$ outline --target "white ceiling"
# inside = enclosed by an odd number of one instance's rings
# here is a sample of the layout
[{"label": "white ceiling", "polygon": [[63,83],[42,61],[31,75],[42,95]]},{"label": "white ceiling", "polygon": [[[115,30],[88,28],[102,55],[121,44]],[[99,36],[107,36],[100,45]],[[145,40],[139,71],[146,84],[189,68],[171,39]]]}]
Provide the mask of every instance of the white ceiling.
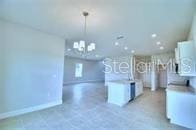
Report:
[{"label": "white ceiling", "polygon": [[[190,29],[194,11],[196,8],[196,0],[0,0],[0,18],[32,27],[33,28],[56,35],[63,37],[67,40],[68,45],[66,46],[71,48],[73,41],[83,39],[83,27],[84,19],[82,15],[82,11],[88,11],[90,14],[87,21],[87,38],[89,42],[95,42],[97,46],[96,50],[89,58],[94,60],[97,53],[100,57],[123,55],[130,54],[132,49],[135,50],[136,55],[148,55],[170,51],[174,50],[175,46],[178,41],[186,40]],[[120,45],[115,47],[116,37],[122,34],[125,38],[119,41]],[[158,45],[156,45],[157,40],[161,42],[165,49],[164,50],[160,50]],[[152,39],[150,35],[154,33],[158,34],[156,38]],[[71,56],[76,56],[71,52],[66,53]],[[127,51],[123,50],[126,45],[129,49]]]}]

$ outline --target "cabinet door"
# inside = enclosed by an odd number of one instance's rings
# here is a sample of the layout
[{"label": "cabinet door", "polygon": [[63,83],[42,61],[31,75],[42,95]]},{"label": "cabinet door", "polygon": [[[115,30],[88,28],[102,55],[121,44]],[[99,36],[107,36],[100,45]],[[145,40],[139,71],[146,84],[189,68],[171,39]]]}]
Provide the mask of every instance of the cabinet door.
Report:
[{"label": "cabinet door", "polygon": [[193,106],[192,119],[193,129],[196,129],[196,96],[194,96],[193,101]]},{"label": "cabinet door", "polygon": [[175,48],[175,61],[178,65],[179,63],[179,48]]},{"label": "cabinet door", "polygon": [[136,97],[139,96],[140,91],[139,88],[140,90],[139,86],[140,87],[138,82],[136,82],[135,89],[135,95]]},{"label": "cabinet door", "polygon": [[171,114],[170,112],[171,117],[171,121],[176,124],[187,127],[188,128],[192,128],[193,123],[192,125],[193,117],[192,119],[193,105],[193,99],[191,94],[187,94],[177,93],[177,92],[172,94],[173,98],[175,98],[175,100],[176,101],[172,102],[172,105],[173,109]]},{"label": "cabinet door", "polygon": [[124,86],[124,93],[123,91],[124,96],[123,103],[125,104],[129,102],[130,98],[130,86],[131,85],[127,84],[125,85]]},{"label": "cabinet door", "polygon": [[176,107],[175,102],[176,104],[175,100],[176,100],[175,96],[176,98],[175,93],[171,92],[172,91],[167,91],[166,94],[166,106],[167,118],[169,119],[173,118],[175,114],[174,114]]},{"label": "cabinet door", "polygon": [[125,87],[123,85],[114,83],[109,83],[108,86],[108,102],[111,103],[116,104],[121,106],[121,104],[122,106],[124,102],[124,98],[125,94],[124,96]]},{"label": "cabinet door", "polygon": [[192,41],[188,41],[186,42],[182,42],[178,43],[179,55],[179,74],[182,76],[194,76],[196,75],[195,70],[195,61],[194,42]]},{"label": "cabinet door", "polygon": [[142,82],[136,82],[136,97],[143,93],[143,86]]}]

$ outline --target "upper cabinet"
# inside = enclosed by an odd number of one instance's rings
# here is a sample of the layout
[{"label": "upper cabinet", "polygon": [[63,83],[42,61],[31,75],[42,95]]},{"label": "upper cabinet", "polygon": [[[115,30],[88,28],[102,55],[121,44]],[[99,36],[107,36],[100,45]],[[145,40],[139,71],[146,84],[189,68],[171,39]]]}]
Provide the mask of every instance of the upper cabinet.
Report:
[{"label": "upper cabinet", "polygon": [[175,53],[176,63],[177,63],[179,68],[178,71],[179,75],[182,76],[196,76],[196,72],[195,67],[196,67],[195,65],[196,61],[195,52],[194,41],[186,41],[184,42],[179,42],[176,49],[175,48]]},{"label": "upper cabinet", "polygon": [[178,64],[179,64],[180,60],[179,59],[179,48],[177,48],[179,47],[175,48],[175,63]]}]

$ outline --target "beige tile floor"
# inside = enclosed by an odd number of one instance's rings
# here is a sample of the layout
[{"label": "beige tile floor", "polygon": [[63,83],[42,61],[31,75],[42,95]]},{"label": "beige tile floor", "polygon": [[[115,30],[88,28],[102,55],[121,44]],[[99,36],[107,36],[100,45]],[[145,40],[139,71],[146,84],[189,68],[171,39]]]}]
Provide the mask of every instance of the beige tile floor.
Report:
[{"label": "beige tile floor", "polygon": [[84,83],[82,84],[68,85],[64,87],[63,99],[64,103],[61,105],[47,109],[35,112],[30,113],[15,117],[2,120],[0,120],[0,130],[185,130],[186,128],[170,124],[165,115],[165,92],[162,88],[155,92],[151,92],[149,89],[145,89],[143,95],[137,98],[137,99],[123,107],[119,107],[106,102],[106,90],[103,83]]}]

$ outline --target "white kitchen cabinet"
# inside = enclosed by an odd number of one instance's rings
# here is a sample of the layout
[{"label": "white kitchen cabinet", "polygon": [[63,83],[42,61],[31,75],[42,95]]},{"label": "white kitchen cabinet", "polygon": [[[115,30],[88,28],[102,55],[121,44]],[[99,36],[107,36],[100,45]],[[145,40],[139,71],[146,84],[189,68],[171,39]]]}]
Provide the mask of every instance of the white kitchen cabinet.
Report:
[{"label": "white kitchen cabinet", "polygon": [[175,63],[179,64],[180,60],[179,59],[179,48],[177,48],[179,47],[175,48]]},{"label": "white kitchen cabinet", "polygon": [[142,81],[138,81],[136,82],[135,95],[136,97],[142,94],[143,92],[143,85]]},{"label": "white kitchen cabinet", "polygon": [[166,91],[166,104],[167,118],[169,118],[171,123],[183,126],[189,128],[196,129],[196,105],[196,94],[195,94],[188,89],[187,87],[179,86],[168,86],[167,90]]},{"label": "white kitchen cabinet", "polygon": [[[142,81],[132,81],[124,80],[120,80],[118,81],[112,81],[108,82],[108,103],[114,104],[120,106],[122,106],[126,104],[133,99],[136,98],[143,93],[143,86]],[[135,92],[134,89],[131,89],[131,83],[135,83]]]},{"label": "white kitchen cabinet", "polygon": [[108,85],[108,103],[115,104],[121,106],[122,106],[128,103],[130,99],[130,84],[125,83],[109,82]]},{"label": "white kitchen cabinet", "polygon": [[172,107],[173,102],[175,102],[175,100],[176,100],[174,96],[172,96],[172,93],[168,91],[166,93],[166,115],[168,119],[172,119],[170,118],[174,116],[172,114],[174,113],[172,113],[175,109],[176,108]]},{"label": "white kitchen cabinet", "polygon": [[187,127],[192,125],[193,121],[192,123],[193,102],[193,99],[190,97],[193,95],[184,94],[184,95],[180,93],[175,93],[176,98],[174,103],[173,101],[173,103],[172,107],[174,107],[174,110],[172,114],[173,114],[172,118],[171,123],[179,124],[183,126],[187,126]]},{"label": "white kitchen cabinet", "polygon": [[178,45],[178,46],[176,50],[176,60],[178,63],[179,68],[178,72],[180,76],[196,76],[195,65],[196,60],[194,59],[196,58],[195,54],[194,45],[194,41],[187,41],[183,42],[179,42]]},{"label": "white kitchen cabinet", "polygon": [[196,95],[193,99],[193,111],[192,115],[193,123],[193,128],[195,128],[196,130]]}]

